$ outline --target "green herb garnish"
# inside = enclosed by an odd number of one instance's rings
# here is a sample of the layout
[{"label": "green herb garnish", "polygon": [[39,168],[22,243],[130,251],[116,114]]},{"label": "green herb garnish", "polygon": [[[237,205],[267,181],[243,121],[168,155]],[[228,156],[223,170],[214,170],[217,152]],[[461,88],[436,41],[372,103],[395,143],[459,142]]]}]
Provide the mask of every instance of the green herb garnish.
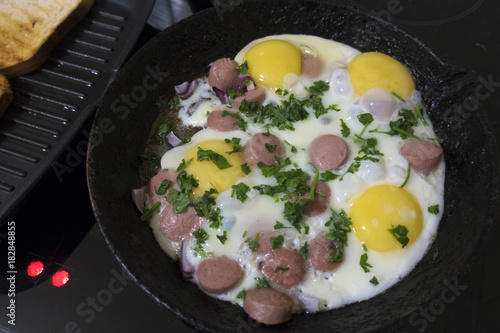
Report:
[{"label": "green herb garnish", "polygon": [[330,240],[334,243],[335,247],[331,253],[330,263],[338,263],[342,262],[343,258],[344,246],[347,245],[347,233],[351,232],[351,219],[347,215],[343,209],[339,213],[331,209],[332,214],[329,220],[325,225],[330,227],[329,233],[327,234],[326,238]]},{"label": "green herb garnish", "polygon": [[365,253],[361,255],[359,264],[360,264],[365,273],[370,272],[370,269],[368,269],[374,267],[366,261],[368,261],[368,255],[369,254]]},{"label": "green herb garnish", "polygon": [[349,136],[351,132],[349,127],[346,124],[343,119],[340,119],[341,127],[341,133],[343,137],[347,137]]},{"label": "green herb garnish", "polygon": [[256,289],[271,288],[270,282],[269,281],[266,277],[258,278],[256,276],[255,280],[256,282],[255,287]]},{"label": "green herb garnish", "polygon": [[145,210],[141,216],[140,219],[142,222],[145,222],[151,219],[154,213],[160,209],[161,204],[160,202],[156,202],[151,208]]},{"label": "green herb garnish", "polygon": [[244,183],[240,183],[236,185],[234,185],[230,188],[232,188],[231,196],[232,198],[235,194],[237,196],[235,197],[243,203],[248,198],[247,194],[249,190],[250,192],[250,187]]},{"label": "green herb garnish", "polygon": [[397,241],[401,244],[403,249],[409,242],[409,238],[407,237],[408,231],[407,227],[402,225],[398,225],[397,227],[391,226],[392,228],[387,230],[397,239]]},{"label": "green herb garnish", "polygon": [[438,215],[440,211],[439,208],[439,204],[437,204],[435,205],[429,206],[428,208],[428,212],[435,215]]},{"label": "green herb garnish", "polygon": [[198,161],[211,161],[221,170],[229,168],[232,166],[227,160],[225,157],[217,153],[212,150],[205,150],[200,147],[198,147],[197,158]]},{"label": "green herb garnish", "polygon": [[280,235],[274,238],[270,238],[270,242],[272,246],[272,249],[278,249],[282,247],[284,243],[285,239],[283,235]]}]

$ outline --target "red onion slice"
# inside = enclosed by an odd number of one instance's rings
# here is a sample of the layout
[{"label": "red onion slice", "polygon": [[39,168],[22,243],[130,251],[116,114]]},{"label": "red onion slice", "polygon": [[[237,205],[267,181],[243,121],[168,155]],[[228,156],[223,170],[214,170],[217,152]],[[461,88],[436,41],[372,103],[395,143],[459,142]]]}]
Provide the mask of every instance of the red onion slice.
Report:
[{"label": "red onion slice", "polygon": [[181,251],[179,263],[183,278],[187,279],[192,277],[192,276],[195,271],[195,267],[191,264],[187,258],[187,254],[188,248],[186,242],[182,242],[181,245]]},{"label": "red onion slice", "polygon": [[215,93],[222,103],[224,104],[228,103],[228,94],[225,92],[215,87],[212,87]]},{"label": "red onion slice", "polygon": [[187,112],[188,115],[191,116],[194,114],[201,104],[211,99],[205,98],[203,98],[197,101],[197,102],[190,106]]},{"label": "red onion slice", "polygon": [[166,137],[167,141],[167,143],[173,147],[175,147],[179,146],[182,142],[182,140],[176,136],[174,132],[172,131],[168,133]]},{"label": "red onion slice", "polygon": [[[237,76],[233,81],[233,89],[234,89],[236,93],[244,93],[255,88],[255,84],[250,76]],[[243,82],[248,81],[245,83]]]},{"label": "red onion slice", "polygon": [[137,189],[133,189],[131,194],[132,196],[133,201],[138,210],[142,213],[145,206],[145,197],[148,190],[148,186],[147,185]]},{"label": "red onion slice", "polygon": [[180,98],[184,100],[190,97],[194,92],[198,85],[198,80],[194,80],[190,82],[186,81],[181,84],[174,87],[176,93]]}]

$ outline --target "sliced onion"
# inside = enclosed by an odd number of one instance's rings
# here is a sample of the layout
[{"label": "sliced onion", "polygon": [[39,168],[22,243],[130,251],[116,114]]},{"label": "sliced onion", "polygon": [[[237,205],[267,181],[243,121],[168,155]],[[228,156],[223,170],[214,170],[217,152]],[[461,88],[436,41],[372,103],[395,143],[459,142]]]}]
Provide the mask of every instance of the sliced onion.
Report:
[{"label": "sliced onion", "polygon": [[[244,93],[255,88],[255,84],[250,76],[237,76],[233,81],[233,89],[234,89],[236,93]],[[245,81],[249,81],[247,82],[244,84]]]},{"label": "sliced onion", "polygon": [[168,133],[166,137],[168,144],[172,146],[172,147],[176,147],[182,143],[182,140],[176,136],[174,132],[172,131]]},{"label": "sliced onion", "polygon": [[187,245],[185,241],[181,243],[181,253],[179,263],[183,278],[187,279],[192,277],[193,273],[195,272],[195,268],[189,261],[187,257],[188,246]]},{"label": "sliced onion", "polygon": [[224,104],[228,103],[228,97],[229,97],[227,93],[215,87],[212,87],[215,93],[222,103]]},{"label": "sliced onion", "polygon": [[[194,114],[199,107],[199,106],[210,99],[207,98],[202,98],[195,103],[190,106],[187,112],[188,115],[191,116]],[[214,89],[216,89],[215,87]]]},{"label": "sliced onion", "polygon": [[313,297],[307,296],[299,292],[298,297],[300,304],[300,306],[304,311],[309,312],[314,312],[318,311],[319,305],[319,301],[318,299]]},{"label": "sliced onion", "polygon": [[133,201],[138,210],[142,213],[145,205],[145,199],[146,193],[148,189],[147,185],[137,189],[133,189],[131,194],[132,196]]},{"label": "sliced onion", "polygon": [[186,81],[181,84],[174,87],[176,93],[180,98],[184,100],[190,97],[194,92],[198,85],[198,80],[194,80],[190,82]]}]

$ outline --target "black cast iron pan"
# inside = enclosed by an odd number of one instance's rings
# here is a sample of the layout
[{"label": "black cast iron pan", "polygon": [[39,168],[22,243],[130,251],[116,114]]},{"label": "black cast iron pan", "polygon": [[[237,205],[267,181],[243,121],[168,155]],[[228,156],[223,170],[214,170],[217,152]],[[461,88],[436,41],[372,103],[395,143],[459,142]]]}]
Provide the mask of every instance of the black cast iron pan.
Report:
[{"label": "black cast iron pan", "polygon": [[[473,93],[475,76],[473,72],[443,62],[420,42],[392,25],[348,6],[310,0],[305,1],[268,0],[243,2],[238,5],[207,10],[178,23],[161,33],[138,52],[120,71],[95,119],[89,145],[88,162],[88,182],[95,215],[112,251],[141,287],[162,305],[178,314],[189,325],[200,331],[225,332],[247,331],[262,332],[361,332],[382,329],[389,332],[388,325],[407,315],[434,297],[442,289],[444,281],[451,281],[468,270],[469,264],[481,243],[489,225],[498,221],[499,192],[496,149],[481,110],[471,113],[466,124],[455,121],[460,105]],[[424,258],[406,278],[377,297],[338,309],[311,315],[295,315],[291,321],[275,327],[258,326],[248,319],[241,308],[214,299],[206,295],[193,284],[182,280],[178,264],[162,252],[148,226],[139,222],[139,216],[130,197],[131,190],[142,186],[139,175],[140,155],[144,152],[151,127],[158,115],[155,103],[160,96],[173,96],[175,84],[198,77],[207,71],[209,62],[221,57],[232,57],[249,42],[263,36],[282,33],[309,34],[336,40],[365,51],[379,51],[389,54],[404,63],[414,76],[417,87],[421,91],[444,150],[447,165],[445,207],[437,238]]]}]

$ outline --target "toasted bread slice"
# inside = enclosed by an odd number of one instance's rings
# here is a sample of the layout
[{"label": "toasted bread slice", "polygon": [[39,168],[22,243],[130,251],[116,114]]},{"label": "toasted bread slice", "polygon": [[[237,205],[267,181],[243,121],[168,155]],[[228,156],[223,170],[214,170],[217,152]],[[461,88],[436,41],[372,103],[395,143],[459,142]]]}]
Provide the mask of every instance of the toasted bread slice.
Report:
[{"label": "toasted bread slice", "polygon": [[13,93],[10,88],[7,78],[3,75],[0,75],[0,117],[2,116],[13,99]]},{"label": "toasted bread slice", "polygon": [[94,0],[0,0],[0,73],[10,77],[16,77],[28,73],[41,66],[48,57],[53,49],[70,29],[78,23],[89,12]]}]

